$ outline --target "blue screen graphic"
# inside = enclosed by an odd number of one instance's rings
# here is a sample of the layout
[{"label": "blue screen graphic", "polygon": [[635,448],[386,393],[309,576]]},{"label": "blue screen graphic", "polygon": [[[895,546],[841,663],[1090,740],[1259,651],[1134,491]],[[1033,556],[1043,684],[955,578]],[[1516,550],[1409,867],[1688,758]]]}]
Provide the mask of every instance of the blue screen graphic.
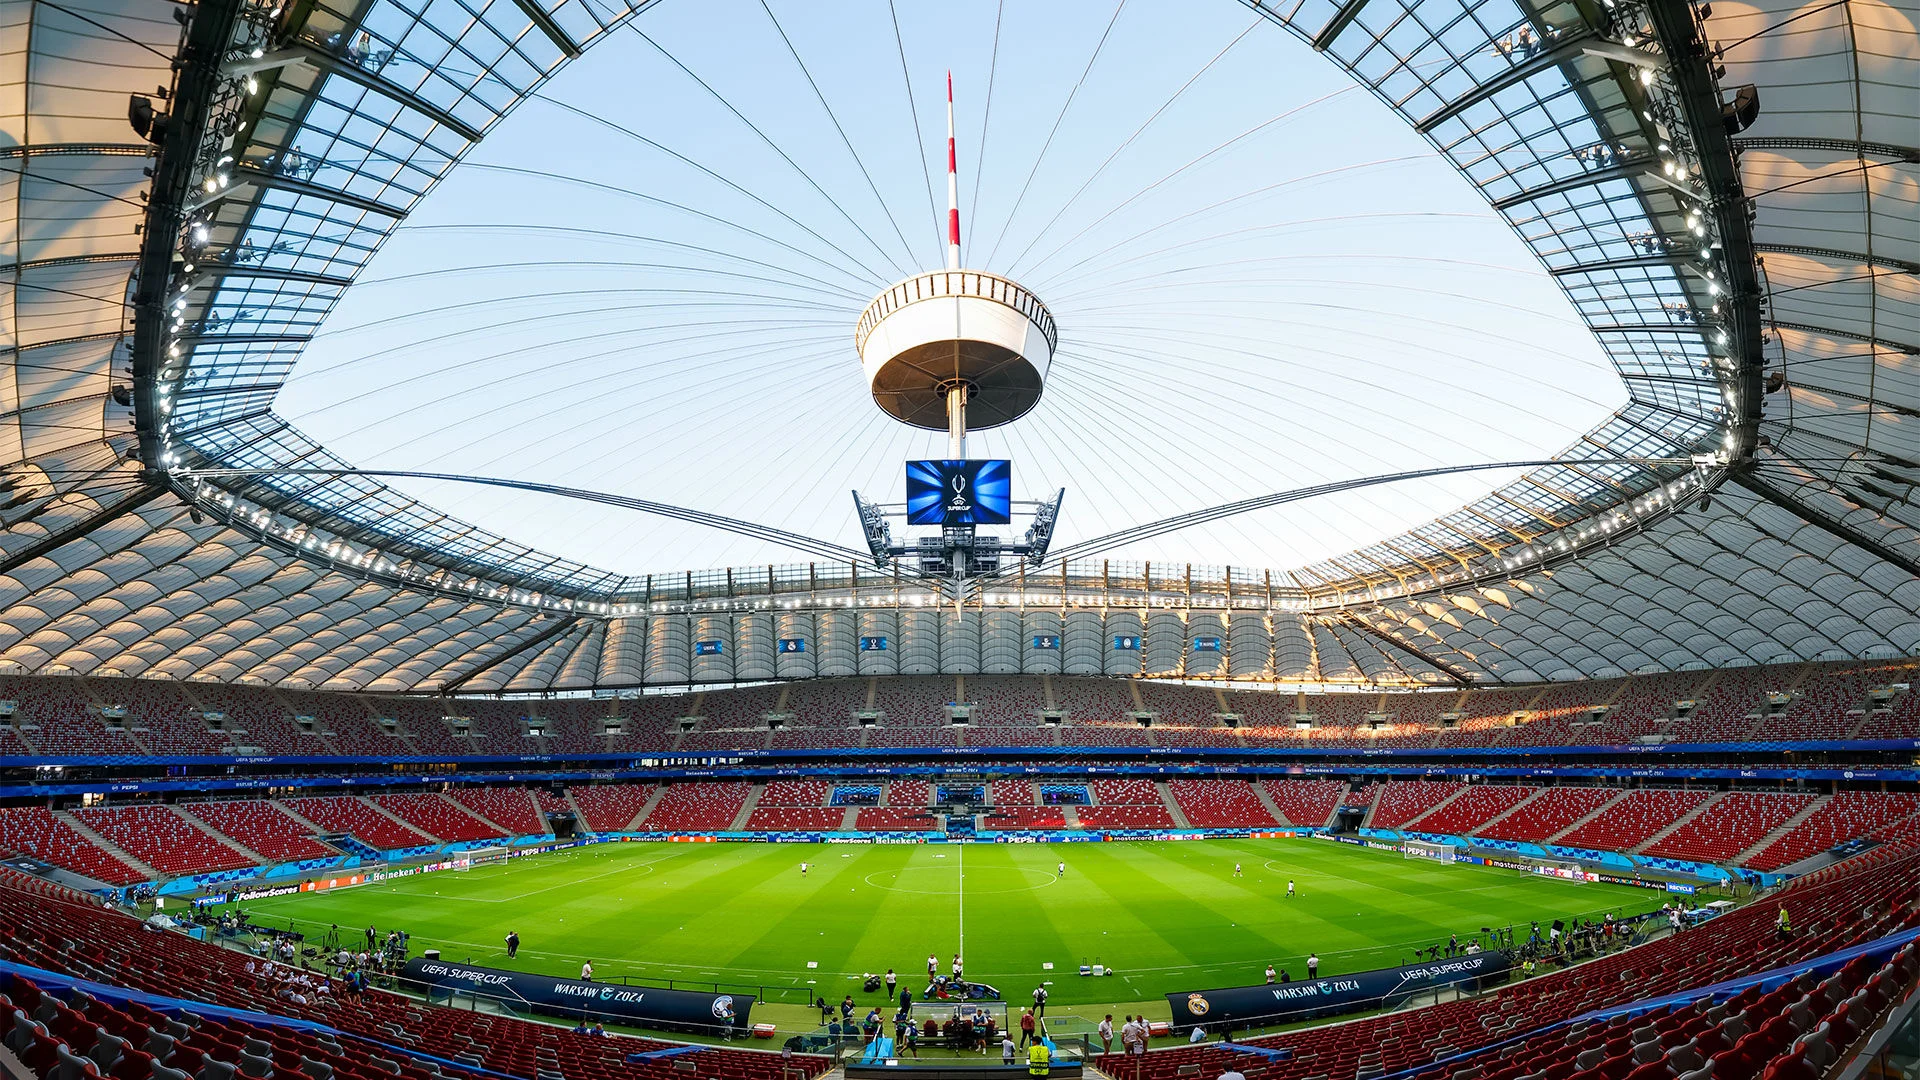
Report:
[{"label": "blue screen graphic", "polygon": [[909,523],[916,525],[972,524],[1004,524],[1010,522],[1011,502],[1011,469],[1009,460],[929,460],[908,462],[906,472],[906,495]]}]

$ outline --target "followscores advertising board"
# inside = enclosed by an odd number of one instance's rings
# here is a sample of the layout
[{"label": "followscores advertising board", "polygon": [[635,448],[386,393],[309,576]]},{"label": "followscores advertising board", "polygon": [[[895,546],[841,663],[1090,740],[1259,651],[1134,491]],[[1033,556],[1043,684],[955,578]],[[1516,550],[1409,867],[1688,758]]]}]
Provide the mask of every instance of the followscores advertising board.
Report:
[{"label": "followscores advertising board", "polygon": [[908,462],[906,468],[906,498],[909,523],[915,525],[985,524],[1006,524],[1011,518],[1011,469],[1009,460],[925,460]]}]

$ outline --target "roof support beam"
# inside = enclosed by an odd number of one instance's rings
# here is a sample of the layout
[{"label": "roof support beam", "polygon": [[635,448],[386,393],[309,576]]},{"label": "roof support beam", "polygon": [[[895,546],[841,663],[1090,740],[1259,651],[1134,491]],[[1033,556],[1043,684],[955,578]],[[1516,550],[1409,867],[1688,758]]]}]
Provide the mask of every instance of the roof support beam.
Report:
[{"label": "roof support beam", "polygon": [[1920,346],[1838,329],[1786,321],[1769,320],[1769,325],[1776,329],[1783,329],[1864,343],[1876,348],[1899,352],[1906,355],[1920,355]]},{"label": "roof support beam", "polygon": [[1899,568],[1912,577],[1920,578],[1920,561],[1910,558],[1897,549],[1860,532],[1845,522],[1816,509],[1770,481],[1759,477],[1756,469],[1749,468],[1738,475],[1735,481],[1738,485],[1798,516],[1843,541],[1861,549]]},{"label": "roof support beam", "polygon": [[480,141],[481,132],[442,109],[359,65],[303,43],[291,47],[302,54],[301,59],[324,73],[338,76],[397,103],[453,131],[469,142]]},{"label": "roof support beam", "polygon": [[516,4],[530,20],[534,26],[570,59],[578,58],[583,50],[536,0],[513,0]]},{"label": "roof support beam", "polygon": [[1367,0],[1344,0],[1334,15],[1322,29],[1312,38],[1311,47],[1318,52],[1325,52],[1337,37],[1353,22],[1365,6]]},{"label": "roof support beam", "polygon": [[41,269],[67,265],[100,264],[136,261],[139,257],[137,251],[123,253],[107,253],[56,257],[17,263],[7,266],[0,266],[0,274],[11,275],[19,275]]},{"label": "roof support beam", "polygon": [[1690,265],[1694,257],[1693,252],[1680,252],[1600,261],[1553,268],[1548,272],[1555,277],[1622,270],[1662,267],[1684,267]]},{"label": "roof support beam", "polygon": [[256,189],[281,190],[297,195],[330,201],[337,204],[399,220],[406,217],[407,211],[393,207],[379,201],[296,178],[249,167],[234,169],[232,186],[198,200],[189,207],[189,212],[196,212],[207,206],[224,200],[249,198]]},{"label": "roof support beam", "polygon": [[1455,666],[1376,628],[1352,612],[1347,612],[1344,620],[1350,627],[1391,647],[1414,656],[1445,674],[1457,684],[1464,687],[1474,683],[1473,676]]},{"label": "roof support beam", "polygon": [[229,279],[273,280],[339,287],[343,288],[351,284],[351,279],[343,276],[321,274],[307,271],[229,263],[208,263],[201,266],[210,274],[204,284],[196,283],[194,287],[199,288]]},{"label": "roof support beam", "polygon": [[204,334],[200,335],[184,335],[173,339],[176,344],[195,346],[206,344],[296,344],[310,341],[311,335],[304,334],[245,334],[237,335]]},{"label": "roof support beam", "polygon": [[153,147],[143,144],[86,143],[76,144],[57,143],[23,146],[12,146],[0,148],[0,159],[26,157],[79,155],[91,156],[147,157],[153,153]]},{"label": "roof support beam", "polygon": [[1589,326],[1589,330],[1594,333],[1634,333],[1638,332],[1657,333],[1700,334],[1704,333],[1704,327],[1691,324],[1671,323],[1673,324],[1606,324]]},{"label": "roof support beam", "polygon": [[580,621],[577,616],[555,619],[554,624],[530,637],[518,645],[497,656],[478,665],[466,673],[441,685],[439,692],[443,694],[453,693],[474,678],[527,651],[536,648],[569,631]]},{"label": "roof support beam", "polygon": [[1838,262],[1882,267],[1914,275],[1920,275],[1920,262],[1914,262],[1883,255],[1872,255],[1835,249],[1785,244],[1755,242],[1755,252],[1787,254]]},{"label": "roof support beam", "polygon": [[1505,210],[1517,205],[1613,181],[1644,179],[1658,182],[1681,194],[1697,198],[1697,193],[1684,185],[1675,182],[1661,171],[1653,159],[1645,157],[1625,160],[1615,164],[1540,185],[1493,201],[1492,206],[1497,210]]},{"label": "roof support beam", "polygon": [[116,501],[20,550],[0,561],[0,575],[10,574],[25,565],[87,535],[96,529],[128,513],[144,507],[169,490],[164,484],[145,484],[128,496]]},{"label": "roof support beam", "polygon": [[1832,138],[1789,136],[1751,136],[1732,139],[1734,150],[1760,149],[1818,150],[1846,154],[1857,157],[1877,157],[1920,164],[1920,148],[1910,147],[1894,144]]},{"label": "roof support beam", "polygon": [[1488,99],[1500,92],[1585,53],[1595,39],[1591,32],[1569,34],[1552,48],[1514,65],[1422,119],[1415,126],[1416,132],[1423,135],[1472,106]]},{"label": "roof support beam", "polygon": [[119,339],[125,336],[125,332],[116,330],[45,341],[27,343],[14,346],[0,347],[0,356],[16,355],[32,350],[58,347]]}]

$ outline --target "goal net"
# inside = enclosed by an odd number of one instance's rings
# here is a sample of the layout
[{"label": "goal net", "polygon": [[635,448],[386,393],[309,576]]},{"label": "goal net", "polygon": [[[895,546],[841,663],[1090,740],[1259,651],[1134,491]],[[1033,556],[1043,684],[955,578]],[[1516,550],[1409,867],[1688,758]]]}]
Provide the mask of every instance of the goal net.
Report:
[{"label": "goal net", "polygon": [[1460,851],[1455,845],[1415,840],[1404,840],[1402,846],[1403,857],[1410,859],[1419,858],[1445,863],[1456,863]]},{"label": "goal net", "polygon": [[454,870],[466,871],[478,866],[496,864],[506,861],[511,855],[510,849],[505,847],[486,847],[471,849],[460,854],[454,861]]},{"label": "goal net", "polygon": [[1585,884],[1590,880],[1583,865],[1577,861],[1548,858],[1527,858],[1522,860],[1531,873],[1554,878],[1577,884]]}]

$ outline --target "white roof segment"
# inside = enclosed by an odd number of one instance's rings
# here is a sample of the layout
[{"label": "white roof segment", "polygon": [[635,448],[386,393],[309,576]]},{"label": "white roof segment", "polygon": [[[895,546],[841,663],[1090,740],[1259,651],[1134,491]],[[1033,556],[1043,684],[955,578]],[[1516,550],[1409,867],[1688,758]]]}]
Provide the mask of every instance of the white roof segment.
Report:
[{"label": "white roof segment", "polygon": [[[1306,622],[1273,630],[1295,668],[1328,680],[1392,682],[1461,675],[1487,681],[1594,678],[1667,669],[1920,655],[1920,72],[1920,3],[1848,0],[1830,5],[1715,3],[1705,31],[1724,50],[1722,86],[1755,85],[1760,118],[1734,139],[1761,272],[1767,375],[1758,467],[1696,503],[1558,563],[1448,585],[1444,575],[1640,496],[1666,478],[1635,466],[1546,468],[1424,528],[1272,581]],[[634,684],[642,671],[633,622],[586,604],[554,609],[551,595],[691,603],[703,597],[749,596],[772,568],[690,575],[680,593],[563,561],[470,528],[371,481],[279,481],[276,524],[218,516],[142,484],[130,454],[132,409],[114,403],[131,351],[130,285],[152,154],[127,124],[127,93],[167,84],[182,29],[162,0],[0,0],[0,466],[0,667],[26,672],[110,674],[331,689],[528,691]],[[279,84],[258,138],[336,162],[354,145],[359,171],[272,190],[220,219],[233,243],[258,241],[259,267],[195,294],[199,317],[243,311],[286,338],[310,332],[395,220],[368,205],[409,208],[478,135],[564,61],[566,52],[518,4],[492,3],[455,43],[392,3],[315,7],[309,42],[352,42],[362,25],[422,54],[423,68],[385,67],[413,98],[395,99],[358,73],[296,67]],[[1607,127],[1632,112],[1613,67],[1574,51],[1433,126],[1431,134],[1535,249],[1606,343],[1634,398],[1583,444],[1589,453],[1663,453],[1717,439],[1719,394],[1704,347],[1654,325],[1698,283],[1625,243],[1621,222],[1653,227],[1684,210],[1652,184],[1623,177],[1541,195],[1592,166],[1572,150],[1629,137]],[[1274,16],[1309,38],[1350,14],[1327,53],[1421,123],[1525,65],[1468,47],[1439,75],[1393,59],[1468,23],[1496,40],[1522,18],[1568,23],[1572,7],[1548,15],[1445,0],[1313,1]],[[195,356],[210,460],[340,463],[266,408],[300,345],[289,340],[260,347],[213,344]],[[390,567],[420,557],[409,544],[452,551],[466,585],[411,585]],[[286,522],[328,525],[386,559],[321,559]],[[549,20],[584,45],[617,20],[595,4],[548,5]],[[876,603],[906,606],[908,594],[870,578]],[[461,75],[461,64],[501,68],[505,82]],[[324,195],[337,182],[355,206]]]}]

